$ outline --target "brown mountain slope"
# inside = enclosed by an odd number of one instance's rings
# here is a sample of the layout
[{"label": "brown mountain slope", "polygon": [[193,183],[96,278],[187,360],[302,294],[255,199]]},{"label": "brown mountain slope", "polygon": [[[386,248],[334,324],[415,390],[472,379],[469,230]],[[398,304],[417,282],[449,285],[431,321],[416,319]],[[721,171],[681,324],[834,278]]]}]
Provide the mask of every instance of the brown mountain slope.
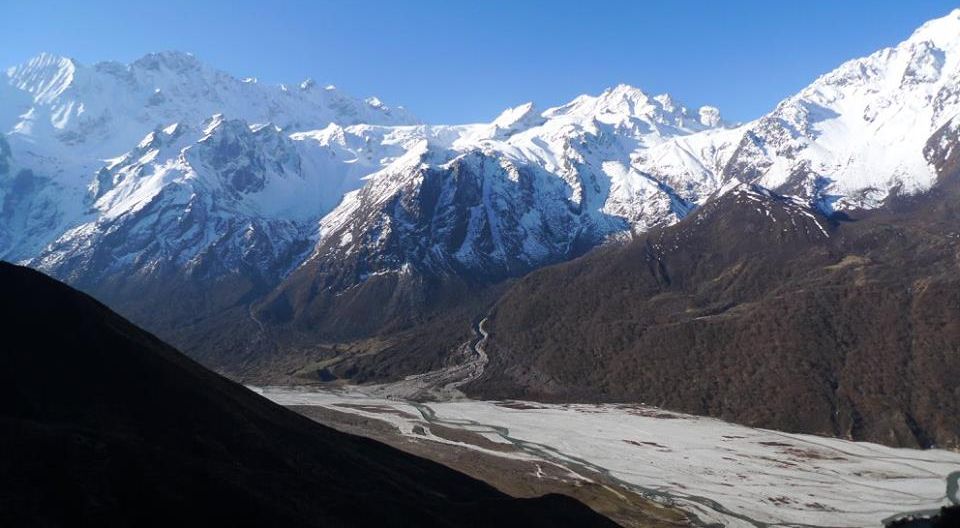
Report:
[{"label": "brown mountain slope", "polygon": [[[532,273],[507,291],[486,324],[491,336],[485,348],[491,360],[483,377],[467,389],[476,397],[557,400],[637,401],[757,426],[839,436],[905,446],[960,446],[960,261],[960,212],[956,180],[948,177],[929,194],[892,203],[887,208],[838,223],[810,215],[790,201],[743,187],[708,204],[680,223],[619,246],[608,247],[571,262]],[[953,173],[951,160],[939,160],[943,173]]]},{"label": "brown mountain slope", "polygon": [[4,526],[550,526],[612,526],[610,522],[569,498],[555,496],[526,500],[513,499],[484,484],[436,464],[400,452],[378,443],[337,432],[278,406],[205,369],[86,296],[29,269],[0,263],[0,317],[4,342],[0,356],[0,522]]}]

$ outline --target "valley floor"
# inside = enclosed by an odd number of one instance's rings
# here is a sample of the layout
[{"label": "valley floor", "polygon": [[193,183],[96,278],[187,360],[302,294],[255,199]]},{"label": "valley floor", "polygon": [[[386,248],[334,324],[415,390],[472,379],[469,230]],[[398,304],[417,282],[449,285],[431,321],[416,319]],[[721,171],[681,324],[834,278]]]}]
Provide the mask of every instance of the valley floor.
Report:
[{"label": "valley floor", "polygon": [[[367,395],[358,389],[328,390],[269,387],[253,389],[270,399],[329,425],[384,441],[476,476],[516,496],[535,495],[552,491],[569,493],[626,526],[722,525],[727,526],[880,526],[883,520],[904,512],[930,510],[960,499],[956,490],[960,454],[943,450],[896,449],[875,444],[749,428],[714,419],[684,415],[641,405],[550,405],[537,403],[460,400],[424,403]],[[955,484],[947,490],[948,476]]]}]

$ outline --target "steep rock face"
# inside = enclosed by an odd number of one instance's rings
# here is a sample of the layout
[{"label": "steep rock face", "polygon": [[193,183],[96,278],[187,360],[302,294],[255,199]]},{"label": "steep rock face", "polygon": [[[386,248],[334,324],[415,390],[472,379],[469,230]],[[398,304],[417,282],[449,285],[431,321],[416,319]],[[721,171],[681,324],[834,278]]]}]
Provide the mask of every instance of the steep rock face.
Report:
[{"label": "steep rock face", "polygon": [[611,230],[627,228],[622,219],[607,218],[604,225],[596,226],[595,216],[582,214],[567,199],[569,188],[551,175],[531,166],[518,166],[495,154],[471,151],[439,166],[424,165],[421,153],[413,151],[408,155],[409,165],[399,164],[373,176],[371,183],[349,196],[341,206],[321,223],[321,241],[312,260],[341,262],[359,252],[356,260],[366,266],[345,280],[356,281],[371,273],[397,271],[408,265],[419,271],[460,273],[465,275],[499,278],[525,272],[537,266],[567,257],[577,249],[595,244]]},{"label": "steep rock face", "polygon": [[630,155],[667,139],[707,128],[668,96],[650,97],[633,87],[619,86],[595,97],[583,96],[566,105],[537,114],[529,104],[506,111],[491,124],[430,131],[382,171],[372,174],[363,188],[351,194],[321,222],[320,241],[312,260],[335,260],[354,253],[362,253],[371,268],[362,273],[396,271],[406,264],[416,269],[459,272],[494,277],[513,276],[544,264],[566,259],[614,234],[633,229],[640,231],[681,218],[693,205],[667,185],[633,169]]}]

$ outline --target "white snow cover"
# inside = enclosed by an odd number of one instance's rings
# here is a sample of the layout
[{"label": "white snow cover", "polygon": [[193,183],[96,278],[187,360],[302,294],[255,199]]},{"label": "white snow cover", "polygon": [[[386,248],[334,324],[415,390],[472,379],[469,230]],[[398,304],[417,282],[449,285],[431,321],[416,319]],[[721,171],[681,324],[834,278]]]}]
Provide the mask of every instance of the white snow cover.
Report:
[{"label": "white snow cover", "polygon": [[[0,128],[12,152],[6,172],[12,177],[26,170],[34,177],[30,186],[21,185],[15,211],[10,218],[0,218],[0,258],[20,260],[37,255],[43,246],[65,231],[89,220],[91,200],[88,190],[97,188],[95,174],[153,131],[175,124],[197,130],[213,115],[279,127],[285,133],[322,129],[332,123],[346,124],[365,123],[397,125],[417,122],[403,107],[391,108],[375,98],[364,101],[346,95],[333,88],[322,89],[307,81],[296,88],[266,85],[249,79],[240,80],[204,64],[190,54],[174,52],[149,54],[128,65],[107,61],[88,66],[74,60],[45,53],[0,74]],[[332,175],[338,181],[324,192],[329,196],[303,198],[317,188],[314,184],[325,176],[322,164],[300,190],[286,192],[286,197],[303,203],[275,203],[266,208],[265,214],[313,205],[310,215],[315,220],[338,200],[343,191],[358,184],[345,184],[342,174]],[[0,176],[0,199],[10,199],[14,185]],[[171,179],[157,178],[137,184],[142,193],[153,185],[166,185]],[[110,208],[116,213],[121,205],[143,203],[139,201],[118,201]],[[104,210],[101,203],[92,210]]]},{"label": "white snow cover", "polygon": [[133,138],[141,137],[159,124],[178,122],[193,126],[218,113],[256,123],[273,123],[286,130],[307,130],[321,128],[332,122],[344,125],[363,123],[396,125],[414,123],[415,119],[401,108],[390,108],[374,97],[363,102],[333,89],[320,89],[311,81],[305,81],[296,89],[241,80],[206,65],[190,54],[177,52],[151,53],[128,65],[112,62],[103,62],[88,66],[71,59],[44,53],[6,72],[7,83],[29,94],[33,99],[31,116],[15,126],[14,130],[39,142],[55,138],[66,145],[81,145],[95,156],[105,156],[125,151]]},{"label": "white snow cover", "polygon": [[[960,112],[960,9],[922,26],[901,44],[846,63],[780,103],[770,114],[744,125],[728,126],[714,107],[687,108],[667,94],[651,95],[625,84],[541,112],[530,102],[507,110],[487,124],[420,126],[402,107],[391,108],[377,98],[355,99],[309,80],[290,86],[270,86],[249,78],[241,80],[207,66],[188,53],[152,53],[128,65],[110,62],[89,66],[45,53],[0,76],[0,122],[7,145],[0,149],[0,196],[6,213],[0,218],[0,258],[26,261],[39,255],[47,244],[84,224],[88,232],[99,218],[120,218],[127,206],[131,214],[167,185],[177,185],[187,173],[203,174],[209,168],[179,157],[188,144],[169,145],[124,174],[126,183],[107,194],[100,176],[151,132],[177,125],[199,133],[213,114],[252,127],[270,127],[293,142],[294,148],[261,149],[261,155],[294,156],[265,164],[289,167],[298,177],[266,177],[270,184],[229,207],[265,221],[293,222],[319,241],[315,257],[334,257],[363,249],[375,251],[386,236],[420,237],[424,234],[384,210],[371,210],[417,194],[427,170],[444,174],[446,192],[465,191],[455,176],[464,170],[477,177],[483,204],[445,195],[445,219],[467,215],[468,235],[460,245],[440,251],[437,240],[413,253],[472,267],[504,265],[508,257],[529,267],[569,257],[577,245],[676,222],[731,180],[741,180],[794,196],[825,211],[877,206],[892,192],[917,192],[931,187],[936,175],[923,156],[923,147],[933,132]],[[413,257],[402,255],[390,260],[397,269]],[[327,236],[336,242],[327,254],[323,248]]]},{"label": "white snow cover", "polygon": [[[670,501],[707,522],[733,527],[772,526],[879,527],[883,519],[899,513],[935,509],[948,503],[946,477],[960,468],[960,454],[943,450],[896,449],[869,443],[750,428],[713,419],[680,414],[642,405],[554,405],[526,402],[452,401],[423,404],[368,396],[360,392],[303,390],[274,387],[253,389],[282,405],[316,405],[391,423],[403,434],[421,441],[451,442],[430,433],[430,424],[469,430],[520,448],[521,452],[504,455],[528,460],[532,457],[557,462],[574,472],[583,467],[608,475],[652,498]],[[456,445],[496,456],[504,453],[461,442]],[[375,407],[400,412],[374,412]]]},{"label": "white snow cover", "polygon": [[[597,239],[626,230],[644,231],[652,226],[675,222],[694,206],[686,197],[696,198],[695,185],[684,186],[682,194],[637,165],[646,150],[665,144],[671,138],[686,137],[722,124],[715,109],[704,109],[707,123],[666,94],[651,96],[634,87],[621,84],[596,96],[582,95],[567,104],[538,113],[531,102],[506,110],[489,124],[394,128],[390,134],[379,134],[384,141],[380,148],[364,141],[364,148],[375,150],[403,143],[411,149],[407,156],[380,159],[389,165],[370,176],[363,190],[351,194],[321,222],[319,251],[328,251],[330,256],[354,251],[357,245],[369,244],[372,232],[379,237],[405,229],[410,237],[414,231],[385,210],[370,210],[416,195],[427,170],[476,177],[482,203],[455,201],[468,185],[447,180],[438,207],[449,207],[433,213],[445,218],[468,213],[467,237],[447,254],[438,254],[437,246],[450,240],[433,240],[434,250],[426,252],[429,266],[442,266],[448,259],[466,267],[519,266],[524,269],[567,257],[578,237]],[[326,236],[341,240],[349,230],[352,244],[324,244]],[[371,137],[372,128],[349,127],[346,132]],[[403,258],[392,260],[394,268],[401,266]],[[704,176],[705,183],[712,185],[712,177]],[[428,218],[416,217],[415,221],[430,222]]]},{"label": "white snow cover", "polygon": [[756,171],[753,181],[769,188],[788,187],[817,201],[826,210],[877,206],[893,190],[909,194],[928,189],[935,181],[936,174],[923,157],[923,147],[932,134],[960,111],[960,12],[959,8],[946,16],[926,23],[901,44],[845,63],[835,70],[822,76],[799,93],[781,102],[772,113],[744,127],[744,148],[734,161],[741,172]]},{"label": "white snow cover", "polygon": [[[97,173],[87,192],[88,209],[83,215],[84,221],[53,242],[32,264],[70,279],[84,273],[103,275],[133,266],[150,269],[167,260],[188,268],[212,246],[234,248],[222,258],[227,272],[244,263],[287,269],[298,262],[281,262],[285,258],[297,258],[286,251],[312,236],[319,211],[331,210],[345,192],[356,187],[366,170],[350,158],[344,160],[338,142],[330,140],[338,125],[330,125],[324,133],[287,135],[272,125],[252,125],[217,114],[197,128],[177,123],[148,133],[133,151],[108,161]],[[76,268],[75,259],[94,252],[105,236],[125,231],[124,239],[114,242],[114,260],[103,269]],[[255,243],[269,253],[251,259]]]}]

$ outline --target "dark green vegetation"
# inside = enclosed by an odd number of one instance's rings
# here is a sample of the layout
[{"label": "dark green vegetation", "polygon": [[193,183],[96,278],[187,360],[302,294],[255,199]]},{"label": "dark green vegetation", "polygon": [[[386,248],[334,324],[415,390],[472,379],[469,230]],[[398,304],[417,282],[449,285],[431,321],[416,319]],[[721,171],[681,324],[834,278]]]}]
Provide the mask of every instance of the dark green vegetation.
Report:
[{"label": "dark green vegetation", "polygon": [[205,369],[85,295],[32,271],[0,262],[0,316],[4,338],[0,361],[0,519],[2,526],[609,526],[610,522],[570,498],[555,495],[536,499],[515,499],[445,467],[400,452],[379,443],[336,432],[278,406]]}]

